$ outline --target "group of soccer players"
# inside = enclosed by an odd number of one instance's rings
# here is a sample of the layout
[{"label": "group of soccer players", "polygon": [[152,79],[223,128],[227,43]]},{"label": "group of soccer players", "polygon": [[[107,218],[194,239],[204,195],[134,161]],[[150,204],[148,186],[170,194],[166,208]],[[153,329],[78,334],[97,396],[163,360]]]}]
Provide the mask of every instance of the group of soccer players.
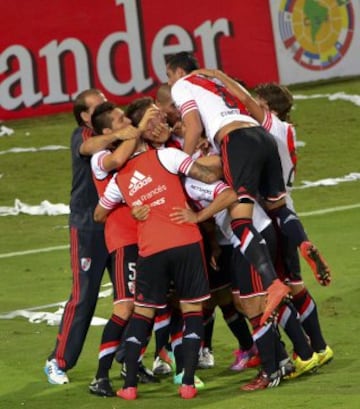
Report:
[{"label": "group of soccer players", "polygon": [[[125,112],[105,98],[100,91],[92,89],[79,94],[74,105],[74,114],[79,126],[72,136],[73,179],[70,208],[70,239],[73,288],[62,318],[54,350],[46,361],[45,372],[51,384],[69,383],[67,371],[76,365],[95,309],[98,291],[105,268],[109,270],[114,290],[114,304],[112,314],[104,329],[100,345],[98,368],[88,390],[98,396],[115,396],[109,376],[114,358],[123,364],[125,381],[115,395],[125,400],[137,399],[139,381],[157,379],[140,363],[154,328],[156,339],[156,353],[154,370],[170,372],[169,363],[174,369],[174,383],[179,385],[179,397],[191,400],[205,384],[195,375],[196,367],[210,367],[214,365],[211,347],[214,310],[217,305],[239,345],[232,369],[240,371],[257,364],[261,368],[257,376],[240,389],[250,391],[276,386],[284,379],[291,379],[315,370],[332,359],[333,353],[322,335],[315,302],[301,278],[299,252],[306,259],[320,285],[329,285],[331,280],[329,268],[317,249],[309,239],[294,209],[290,196],[296,166],[295,131],[288,118],[293,99],[286,88],[275,84],[264,84],[255,89],[256,99],[235,80],[218,70],[200,70],[194,56],[185,52],[172,55],[167,62],[168,84],[160,85],[155,102],[149,97],[136,99]],[[278,326],[282,327],[293,346],[294,355],[290,358],[281,339]]]}]

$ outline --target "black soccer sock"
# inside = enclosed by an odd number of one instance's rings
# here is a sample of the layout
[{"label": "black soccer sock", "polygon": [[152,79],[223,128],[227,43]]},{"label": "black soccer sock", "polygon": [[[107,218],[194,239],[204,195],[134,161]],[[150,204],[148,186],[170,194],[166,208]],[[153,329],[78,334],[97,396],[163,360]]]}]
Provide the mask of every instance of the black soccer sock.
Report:
[{"label": "black soccer sock", "polygon": [[124,388],[137,386],[137,377],[139,365],[139,361],[143,347],[147,346],[149,335],[152,329],[153,324],[153,320],[137,313],[133,313],[128,325],[127,337],[125,341],[126,343],[125,355],[126,373]]},{"label": "black soccer sock", "polygon": [[308,342],[308,340],[301,325],[299,318],[298,313],[293,305],[289,301],[289,303],[284,304],[280,307],[279,314],[278,322],[288,336],[291,341],[293,345],[294,352],[303,360],[307,360],[311,358],[313,351]]},{"label": "black soccer sock", "polygon": [[253,339],[246,320],[244,315],[237,311],[232,303],[226,304],[228,305],[219,306],[222,311],[224,319],[229,328],[238,341],[239,343],[239,347],[243,350],[249,350],[253,345]]},{"label": "black soccer sock", "polygon": [[253,265],[258,273],[260,274],[263,285],[266,290],[277,277],[265,240],[258,232],[253,225],[251,219],[246,218],[232,220],[231,225],[233,232],[239,239],[241,243],[240,246],[240,250],[249,263]]},{"label": "black soccer sock", "polygon": [[285,205],[284,205],[272,210],[268,212],[271,218],[275,219],[282,233],[287,236],[298,248],[303,241],[308,241],[308,237],[301,222],[298,217],[297,214],[290,209]]},{"label": "black soccer sock", "polygon": [[169,342],[170,330],[170,322],[171,312],[170,308],[163,308],[157,310],[154,323],[154,329],[153,327],[155,338],[155,346],[154,359],[158,356],[161,349],[167,346]]},{"label": "black soccer sock", "polygon": [[310,340],[311,346],[316,353],[325,349],[327,344],[322,334],[318,314],[317,307],[315,301],[305,287],[301,292],[293,296],[292,302],[296,309],[300,315],[300,321],[304,329]]},{"label": "black soccer sock", "polygon": [[200,347],[203,339],[204,334],[203,319],[202,311],[197,312],[188,312],[183,314],[184,324],[183,346],[184,358],[184,369],[183,384],[188,385],[194,385],[194,376],[198,361]]},{"label": "black soccer sock", "polygon": [[212,350],[212,340],[214,328],[215,320],[215,308],[203,308],[204,331],[204,333],[203,348],[208,348],[211,352]]},{"label": "black soccer sock", "polygon": [[99,358],[98,367],[96,375],[96,379],[103,378],[107,378],[109,374],[115,354],[116,350],[119,346],[122,334],[128,322],[113,314],[110,319],[105,326],[103,331],[99,353]]},{"label": "black soccer sock", "polygon": [[184,363],[183,344],[182,345],[183,339],[183,327],[184,323],[182,315],[178,310],[174,310],[171,317],[170,327],[171,339],[171,347],[174,354],[176,369],[176,375],[183,371],[184,367]]},{"label": "black soccer sock", "polygon": [[278,370],[277,349],[276,347],[277,337],[278,337],[272,323],[270,323],[260,326],[261,315],[250,319],[251,324],[253,328],[253,338],[256,344],[259,354],[261,362],[262,368],[268,376],[272,375],[276,371]]}]

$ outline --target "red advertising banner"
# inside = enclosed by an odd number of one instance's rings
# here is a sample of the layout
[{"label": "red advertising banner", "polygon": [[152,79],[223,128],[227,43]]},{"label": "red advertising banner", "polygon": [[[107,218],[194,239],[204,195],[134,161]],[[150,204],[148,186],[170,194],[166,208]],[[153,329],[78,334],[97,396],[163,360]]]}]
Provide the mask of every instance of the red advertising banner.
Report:
[{"label": "red advertising banner", "polygon": [[120,104],[126,104],[138,96],[152,95],[159,84],[166,81],[165,56],[181,51],[194,52],[202,66],[223,69],[229,74],[242,80],[250,87],[260,82],[278,81],[278,75],[269,6],[268,2],[263,0],[231,0],[198,2],[191,0],[170,3],[163,0],[98,0],[86,1],[54,0],[46,2],[42,0],[23,1],[13,0],[3,4],[0,43],[0,119],[6,120],[66,111],[71,109],[72,101],[78,93],[87,88],[94,87],[101,89],[108,98]]}]

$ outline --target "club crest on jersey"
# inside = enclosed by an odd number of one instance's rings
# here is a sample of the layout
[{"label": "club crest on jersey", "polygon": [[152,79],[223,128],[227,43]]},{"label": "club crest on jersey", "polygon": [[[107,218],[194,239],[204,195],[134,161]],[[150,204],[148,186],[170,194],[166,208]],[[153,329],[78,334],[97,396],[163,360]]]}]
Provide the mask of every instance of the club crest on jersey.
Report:
[{"label": "club crest on jersey", "polygon": [[135,294],[135,283],[133,281],[129,281],[128,284],[128,288],[130,293],[133,295]]},{"label": "club crest on jersey", "polygon": [[92,260],[90,259],[92,258],[81,258],[80,262],[81,266],[81,269],[84,271],[88,271],[90,269]]},{"label": "club crest on jersey", "polygon": [[143,175],[140,171],[135,170],[130,180],[129,189],[129,195],[132,196],[140,189],[152,182],[152,180],[151,176],[147,176]]}]

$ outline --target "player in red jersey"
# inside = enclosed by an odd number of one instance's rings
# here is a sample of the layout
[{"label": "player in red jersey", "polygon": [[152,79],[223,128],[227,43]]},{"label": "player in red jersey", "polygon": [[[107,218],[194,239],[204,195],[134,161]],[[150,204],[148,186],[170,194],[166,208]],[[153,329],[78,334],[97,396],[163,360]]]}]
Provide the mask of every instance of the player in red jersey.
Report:
[{"label": "player in red jersey", "polygon": [[[89,386],[90,392],[99,396],[115,396],[109,377],[109,372],[117,349],[133,309],[133,300],[136,260],[138,255],[137,238],[137,228],[136,223],[131,214],[129,207],[125,205],[121,205],[108,216],[105,225],[105,242],[111,258],[111,266],[110,275],[113,286],[114,305],[112,315],[105,327],[103,332],[100,346],[98,367],[95,377]],[[92,156],[91,163],[95,184],[100,198],[104,191],[106,186],[115,171],[123,165],[136,148],[138,138],[145,131],[147,124],[151,119],[150,111],[137,128],[137,133],[134,138],[123,142],[116,148],[101,150]],[[133,128],[130,121],[121,109],[111,102],[104,102],[96,107],[91,119],[94,130],[98,134],[110,134],[116,131],[120,131],[128,127]]]},{"label": "player in red jersey", "polygon": [[152,320],[156,309],[166,306],[167,301],[166,296],[170,280],[174,281],[176,290],[179,297],[185,325],[183,341],[184,355],[184,370],[183,383],[179,389],[180,397],[191,398],[195,396],[194,375],[203,331],[202,314],[202,301],[209,297],[209,292],[204,263],[201,234],[195,224],[178,225],[170,221],[169,214],[173,207],[185,205],[186,199],[178,173],[189,174],[195,178],[200,178],[206,182],[213,182],[219,178],[219,172],[194,162],[188,155],[176,149],[170,148],[140,152],[145,147],[140,147],[139,153],[126,164],[108,186],[95,211],[95,220],[102,220],[119,202],[124,201],[130,206],[139,205],[149,205],[151,209],[150,216],[144,221],[138,223],[138,234],[139,256],[137,267],[135,306],[134,314],[130,320],[128,336],[126,340],[126,357],[127,375],[124,386],[117,394],[124,399],[135,399],[137,395],[137,383],[136,374],[138,357],[152,326]]}]

